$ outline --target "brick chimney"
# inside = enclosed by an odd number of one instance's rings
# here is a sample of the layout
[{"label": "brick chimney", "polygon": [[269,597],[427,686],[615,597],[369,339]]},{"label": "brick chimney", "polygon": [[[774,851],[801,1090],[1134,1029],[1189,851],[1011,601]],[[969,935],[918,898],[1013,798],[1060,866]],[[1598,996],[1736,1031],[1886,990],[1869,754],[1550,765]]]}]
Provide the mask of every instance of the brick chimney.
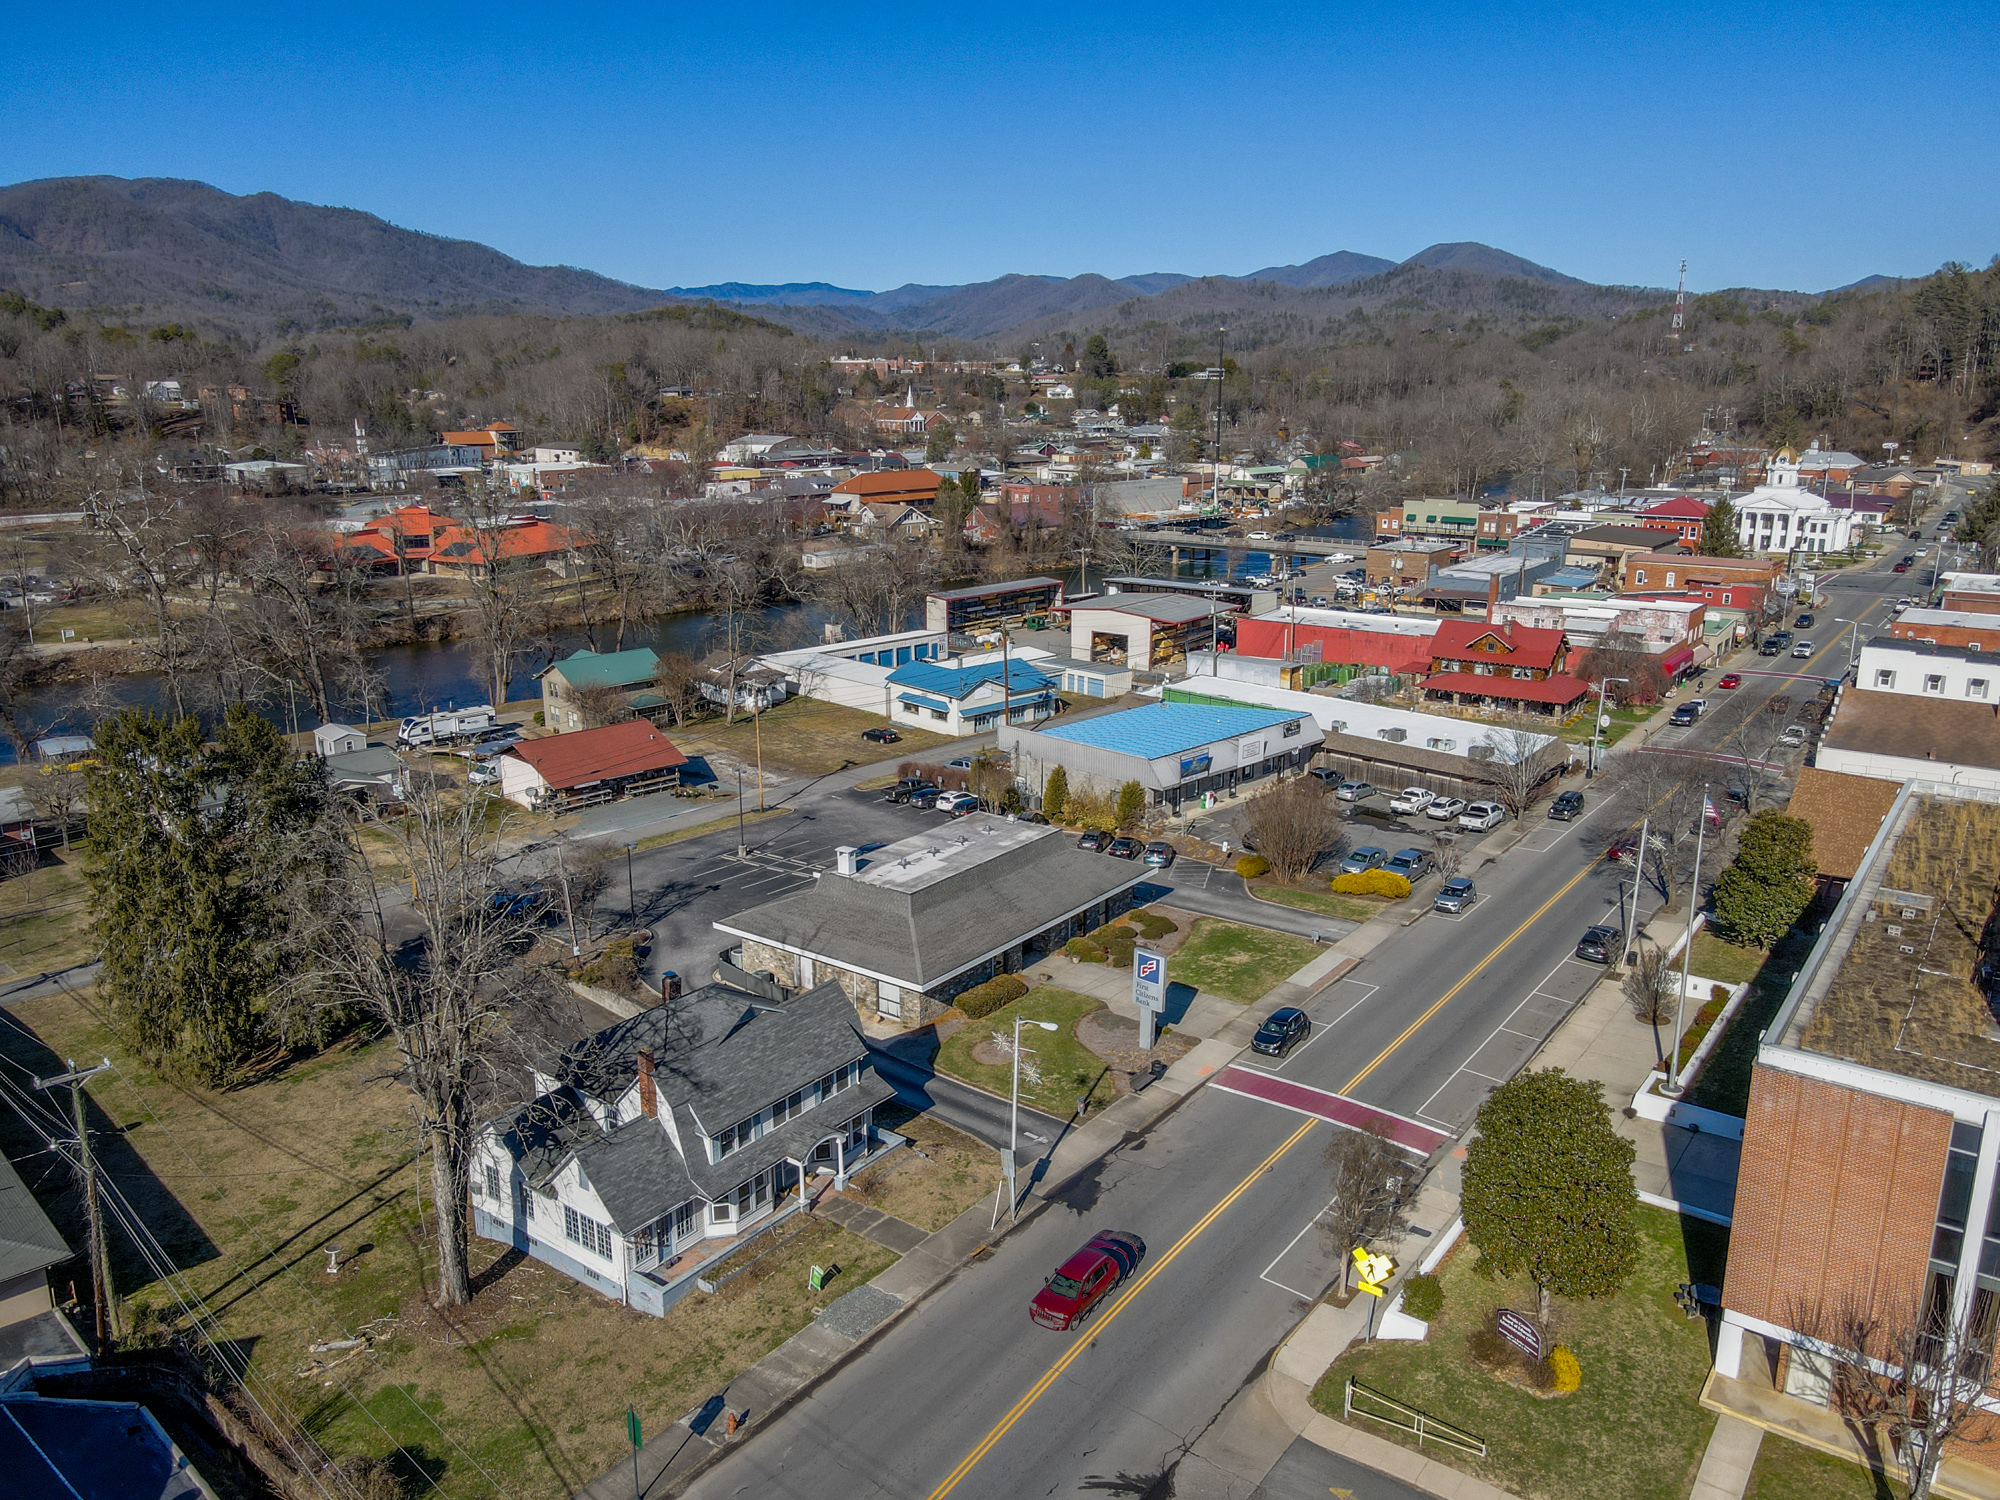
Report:
[{"label": "brick chimney", "polygon": [[1499,600],[1499,587],[1497,571],[1489,574],[1486,609],[1488,621],[1494,620]]},{"label": "brick chimney", "polygon": [[658,1099],[655,1081],[655,1062],[652,1050],[648,1047],[641,1047],[636,1054],[640,1108],[643,1115],[648,1118],[658,1118]]}]

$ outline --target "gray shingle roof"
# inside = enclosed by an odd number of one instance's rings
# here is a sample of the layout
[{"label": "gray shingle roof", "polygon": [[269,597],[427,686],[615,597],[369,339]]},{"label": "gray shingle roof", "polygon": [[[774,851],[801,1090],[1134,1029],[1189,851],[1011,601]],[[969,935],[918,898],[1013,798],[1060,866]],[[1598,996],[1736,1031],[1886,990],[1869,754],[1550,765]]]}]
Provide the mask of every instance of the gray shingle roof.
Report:
[{"label": "gray shingle roof", "polygon": [[696,1191],[667,1133],[657,1120],[640,1117],[611,1132],[576,1147],[575,1156],[617,1228],[628,1236],[694,1196]]},{"label": "gray shingle roof", "polygon": [[[776,1130],[772,1130],[711,1166],[702,1150],[683,1165],[703,1195],[713,1200],[726,1197],[755,1175],[787,1157],[802,1159],[834,1128],[894,1096],[894,1087],[871,1069],[864,1071],[857,1083]],[[683,1140],[692,1144],[699,1139],[699,1128],[684,1111],[676,1118]]]},{"label": "gray shingle roof", "polygon": [[900,890],[828,874],[808,888],[716,922],[717,929],[826,959],[841,966],[891,977],[897,982],[924,990],[1003,948],[1146,878],[1147,872],[1134,864],[1076,850],[1069,840],[1058,836],[1033,840],[916,890]]},{"label": "gray shingle roof", "polygon": [[7,1159],[0,1156],[0,1282],[39,1271],[70,1258],[74,1252],[54,1226]]}]

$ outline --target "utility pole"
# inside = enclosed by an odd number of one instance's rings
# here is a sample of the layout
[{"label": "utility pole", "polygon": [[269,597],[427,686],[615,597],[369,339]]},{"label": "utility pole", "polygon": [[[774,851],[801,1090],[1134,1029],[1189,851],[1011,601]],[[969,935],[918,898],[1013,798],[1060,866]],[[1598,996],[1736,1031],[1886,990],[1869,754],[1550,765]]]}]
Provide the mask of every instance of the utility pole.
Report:
[{"label": "utility pole", "polygon": [[89,1078],[112,1068],[107,1056],[94,1067],[78,1070],[73,1059],[66,1059],[70,1072],[34,1081],[37,1090],[45,1090],[67,1084],[71,1090],[73,1120],[79,1147],[78,1168],[84,1189],[95,1314],[95,1330],[98,1352],[107,1352],[117,1332],[116,1314],[111,1302],[112,1283],[99,1194],[86,1119],[84,1084]]},{"label": "utility pole", "polygon": [[1218,327],[1218,356],[1215,381],[1215,448],[1212,481],[1212,507],[1219,511],[1219,486],[1222,446],[1222,411],[1221,400],[1224,377],[1223,366],[1223,352],[1226,327]]}]

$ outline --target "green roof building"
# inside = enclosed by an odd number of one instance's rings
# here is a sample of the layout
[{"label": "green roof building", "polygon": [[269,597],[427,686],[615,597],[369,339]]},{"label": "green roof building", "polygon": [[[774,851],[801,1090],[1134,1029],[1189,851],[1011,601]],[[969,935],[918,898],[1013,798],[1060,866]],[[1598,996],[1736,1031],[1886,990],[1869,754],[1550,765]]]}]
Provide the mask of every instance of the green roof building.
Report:
[{"label": "green roof building", "polygon": [[659,663],[658,655],[648,646],[612,653],[580,650],[546,668],[541,675],[544,724],[559,733],[595,727],[607,721],[602,711],[611,704],[603,697],[606,690],[622,696],[624,708],[647,715],[665,703],[654,689]]}]

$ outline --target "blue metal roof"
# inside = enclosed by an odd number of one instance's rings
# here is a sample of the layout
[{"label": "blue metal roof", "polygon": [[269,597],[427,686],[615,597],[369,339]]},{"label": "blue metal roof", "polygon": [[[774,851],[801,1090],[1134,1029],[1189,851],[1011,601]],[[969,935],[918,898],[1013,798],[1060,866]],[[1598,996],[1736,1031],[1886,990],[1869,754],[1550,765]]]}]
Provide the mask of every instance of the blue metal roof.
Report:
[{"label": "blue metal roof", "polygon": [[1161,758],[1310,716],[1306,713],[1264,708],[1232,707],[1161,702],[1041,729],[1049,737],[1151,759]]},{"label": "blue metal roof", "polygon": [[[964,668],[953,669],[926,662],[912,662],[897,668],[886,680],[891,684],[937,694],[956,700],[965,698],[983,684],[1000,682],[1003,663],[995,661]],[[1048,687],[1052,681],[1046,674],[1023,662],[1011,662],[1008,674],[1008,686],[1015,691],[1025,691]]]}]

